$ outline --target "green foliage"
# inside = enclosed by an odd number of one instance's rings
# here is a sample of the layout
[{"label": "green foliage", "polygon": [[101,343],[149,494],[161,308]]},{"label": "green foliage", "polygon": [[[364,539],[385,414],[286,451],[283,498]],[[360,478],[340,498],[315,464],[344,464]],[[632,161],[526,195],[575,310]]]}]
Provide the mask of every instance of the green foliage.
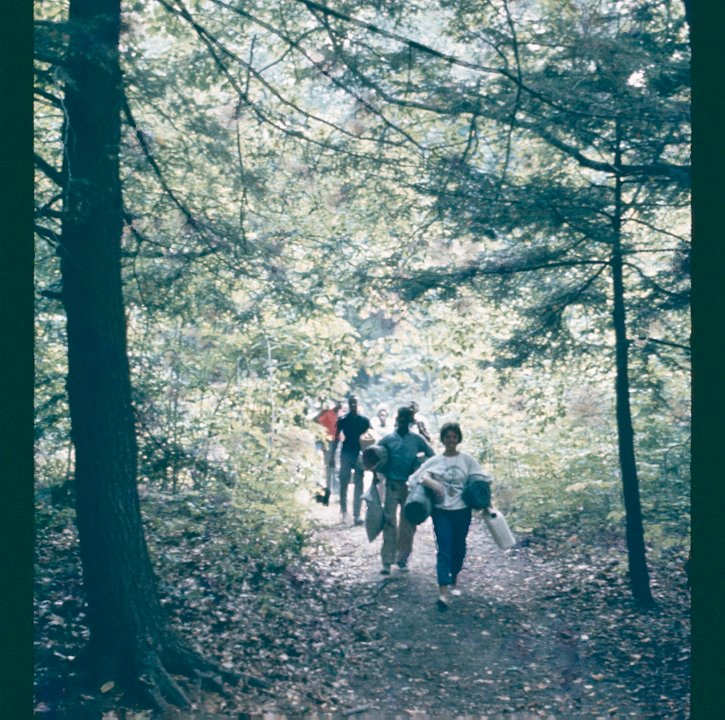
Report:
[{"label": "green foliage", "polygon": [[[538,531],[559,526],[584,534],[596,534],[606,529],[623,533],[624,521],[614,416],[614,382],[605,354],[580,355],[507,370],[505,374],[493,367],[490,359],[496,357],[496,344],[511,324],[511,318],[494,311],[471,290],[459,290],[456,303],[409,307],[398,319],[393,334],[379,341],[374,385],[364,390],[362,400],[404,401],[416,397],[429,421],[437,447],[437,430],[447,419],[461,422],[464,434],[463,449],[475,455],[494,475],[493,499],[508,514],[514,529]],[[639,380],[632,395],[647,541],[655,548],[687,545],[689,533],[689,409],[687,373],[652,359],[643,366],[637,366]]]},{"label": "green foliage", "polygon": [[255,486],[244,485],[233,491],[216,490],[212,492],[185,491],[175,494],[148,492],[142,505],[151,551],[161,572],[162,590],[172,595],[176,594],[172,587],[179,569],[185,565],[193,565],[198,579],[191,590],[190,602],[194,600],[194,592],[201,598],[204,584],[235,585],[244,580],[257,584],[266,574],[279,572],[292,560],[300,555],[309,535],[309,526],[293,504],[280,502],[283,498],[279,491],[271,492],[264,489],[263,481],[257,477]]}]

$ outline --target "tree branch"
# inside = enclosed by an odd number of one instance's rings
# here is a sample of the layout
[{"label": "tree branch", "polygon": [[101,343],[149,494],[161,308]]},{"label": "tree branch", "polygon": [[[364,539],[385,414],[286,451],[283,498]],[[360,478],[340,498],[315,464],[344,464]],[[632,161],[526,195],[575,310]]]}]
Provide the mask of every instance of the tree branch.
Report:
[{"label": "tree branch", "polygon": [[[515,73],[503,68],[488,67],[466,61],[411,40],[397,33],[387,31],[373,24],[358,20],[344,13],[332,9],[312,0],[296,0],[310,9],[354,25],[368,31],[399,42],[411,48],[453,64],[489,74],[496,74],[506,78],[517,86],[517,98],[522,91],[544,103],[569,115],[576,114],[570,108],[562,107],[552,100],[524,83],[520,73],[520,66]],[[681,165],[660,162],[646,165],[622,165],[618,169],[621,176],[668,177],[684,184],[689,184],[691,169],[689,165]],[[594,160],[586,156],[579,150],[532,122],[524,122],[519,120],[518,125],[533,131],[550,144],[576,160],[581,166],[612,174],[615,170],[611,164]],[[483,106],[476,107],[476,113],[485,116]],[[396,104],[404,105],[410,101],[392,99]],[[469,107],[464,111],[472,111]]]},{"label": "tree branch", "polygon": [[123,103],[123,111],[129,125],[132,129],[147,161],[154,172],[162,188],[186,219],[190,226],[199,233],[203,235],[203,230],[187,207],[176,195],[166,181],[160,168],[151,151],[143,133],[138,127],[132,113],[127,99],[124,94]]},{"label": "tree branch", "polygon": [[691,348],[689,345],[685,345],[673,342],[655,338],[644,336],[640,336],[638,340],[660,345],[661,345],[681,350],[687,354],[691,353]]},{"label": "tree branch", "polygon": [[34,223],[34,232],[36,233],[41,237],[48,241],[51,245],[56,246],[60,243],[60,235],[49,228],[43,226],[37,223]]},{"label": "tree branch", "polygon": [[45,160],[37,153],[34,153],[34,161],[35,167],[45,174],[53,182],[60,187],[64,187],[65,183],[65,179],[62,172],[58,170]]},{"label": "tree branch", "polygon": [[[353,97],[372,114],[379,118],[387,126],[402,136],[420,150],[422,147],[410,134],[391,121],[377,108],[355,91],[333,76],[323,64],[314,60],[307,52],[300,43],[281,32],[276,28],[245,11],[240,8],[233,7],[219,0],[213,0],[216,4],[244,17],[251,20],[282,39],[301,54],[325,77],[334,85]],[[285,98],[265,80],[261,76],[257,71],[251,68],[255,76],[259,80],[285,104],[291,107],[305,116],[332,127],[338,132],[352,137],[356,140],[364,139],[334,123],[312,115],[292,103]],[[326,24],[333,45],[338,46],[327,25]],[[241,63],[246,63],[232,53],[232,57]],[[396,143],[387,143],[396,146]]]},{"label": "tree branch", "polygon": [[617,174],[621,177],[637,176],[642,177],[667,177],[687,185],[690,181],[691,169],[690,165],[679,165],[667,163],[637,164],[631,165],[623,164],[616,166],[612,163],[597,161],[587,157],[577,148],[562,140],[540,125],[529,121],[520,121],[519,125],[533,132],[549,144],[563,152],[575,160],[580,166],[610,174]]}]

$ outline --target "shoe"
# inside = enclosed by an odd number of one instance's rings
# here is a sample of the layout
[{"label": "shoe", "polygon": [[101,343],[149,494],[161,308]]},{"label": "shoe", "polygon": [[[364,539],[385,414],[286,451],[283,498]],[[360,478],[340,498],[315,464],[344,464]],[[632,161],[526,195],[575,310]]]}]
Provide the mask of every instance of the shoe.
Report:
[{"label": "shoe", "polygon": [[436,606],[439,611],[447,611],[449,607],[449,603],[448,599],[443,596],[439,596],[436,602]]},{"label": "shoe", "polygon": [[399,572],[409,572],[409,567],[408,569],[407,561],[399,561],[397,564]]},{"label": "shoe", "polygon": [[323,488],[319,488],[316,493],[314,497],[315,501],[325,506],[329,506],[330,493],[329,489]]},{"label": "shoe", "polygon": [[390,575],[391,571],[390,566],[386,565],[380,570],[380,575]]},{"label": "shoe", "polygon": [[458,589],[454,587],[452,587],[449,592],[453,596],[458,597],[462,595],[461,590]]},{"label": "shoe", "polygon": [[349,516],[347,513],[343,512],[341,515],[341,523],[344,524],[348,524],[349,522]]},{"label": "shoe", "polygon": [[354,520],[354,525],[356,526],[360,526],[364,524],[362,519],[360,518],[358,518]]}]

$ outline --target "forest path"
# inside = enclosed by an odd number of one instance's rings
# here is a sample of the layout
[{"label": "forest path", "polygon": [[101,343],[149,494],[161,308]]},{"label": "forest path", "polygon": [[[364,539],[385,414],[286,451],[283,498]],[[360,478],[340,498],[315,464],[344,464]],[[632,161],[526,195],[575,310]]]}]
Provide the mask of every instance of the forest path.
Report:
[{"label": "forest path", "polygon": [[[227,495],[147,498],[149,516],[159,519],[154,536],[164,600],[174,627],[203,654],[240,673],[243,680],[219,693],[188,687],[193,706],[163,713],[164,720],[404,720],[497,719],[599,719],[684,720],[689,717],[690,603],[683,566],[684,548],[649,553],[651,584],[657,607],[644,613],[633,604],[626,576],[626,554],[620,536],[578,537],[571,528],[538,534],[520,532],[518,546],[504,553],[495,546],[482,520],[474,518],[468,538],[468,555],[458,583],[463,593],[445,613],[436,610],[435,545],[430,520],[418,527],[409,572],[380,576],[380,538],[369,544],[363,527],[341,526],[336,502],[325,508],[303,497],[313,528],[302,555],[276,553],[262,544],[251,551],[235,547]],[[70,661],[82,652],[86,638],[80,568],[71,513],[53,511],[39,523],[37,622],[37,717],[62,720],[151,720],[149,710],[128,707],[121,687],[108,692],[82,683]],[[203,521],[190,526],[185,510]]]},{"label": "forest path", "polygon": [[622,564],[626,560],[621,548],[587,546],[574,536],[546,540],[523,537],[524,544],[504,553],[495,546],[482,520],[474,518],[469,536],[468,553],[459,581],[462,593],[445,613],[436,609],[435,547],[430,519],[418,528],[409,572],[380,576],[380,537],[369,544],[363,528],[339,524],[339,508],[333,504],[327,508],[314,504],[309,508],[317,528],[310,559],[314,577],[294,576],[297,597],[284,600],[295,618],[286,652],[287,668],[266,691],[265,715],[250,714],[239,717],[359,718],[365,720],[404,718],[659,718],[688,718],[689,628],[688,599],[683,582],[667,582],[672,566],[652,569],[654,591],[659,600],[657,609],[643,614],[631,602]]}]

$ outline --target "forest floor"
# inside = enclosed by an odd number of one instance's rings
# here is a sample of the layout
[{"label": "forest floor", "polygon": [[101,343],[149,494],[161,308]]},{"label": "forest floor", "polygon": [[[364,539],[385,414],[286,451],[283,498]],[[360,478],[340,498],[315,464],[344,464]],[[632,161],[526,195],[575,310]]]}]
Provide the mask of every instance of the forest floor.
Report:
[{"label": "forest floor", "polygon": [[[525,719],[624,718],[684,720],[689,717],[689,596],[679,553],[649,561],[656,608],[643,612],[632,602],[626,578],[626,555],[619,539],[595,545],[571,534],[526,535],[515,549],[503,552],[494,545],[483,522],[475,517],[469,534],[468,555],[458,583],[462,593],[446,612],[436,609],[435,547],[430,520],[419,527],[408,571],[380,576],[380,537],[369,544],[363,528],[339,523],[339,507],[309,504],[316,530],[303,558],[259,584],[224,591],[218,587],[215,598],[174,616],[203,651],[244,674],[244,681],[223,695],[199,693],[193,708],[165,713],[168,720],[215,718],[281,720],[285,718],[383,720],[398,718],[492,718]],[[74,695],[69,684],[58,703],[42,698],[43,679],[52,678],[68,649],[57,648],[40,663],[41,688],[35,716],[45,718],[139,720],[152,717],[147,711],[122,707],[113,692]],[[56,626],[70,623],[56,607],[52,615]]]}]

